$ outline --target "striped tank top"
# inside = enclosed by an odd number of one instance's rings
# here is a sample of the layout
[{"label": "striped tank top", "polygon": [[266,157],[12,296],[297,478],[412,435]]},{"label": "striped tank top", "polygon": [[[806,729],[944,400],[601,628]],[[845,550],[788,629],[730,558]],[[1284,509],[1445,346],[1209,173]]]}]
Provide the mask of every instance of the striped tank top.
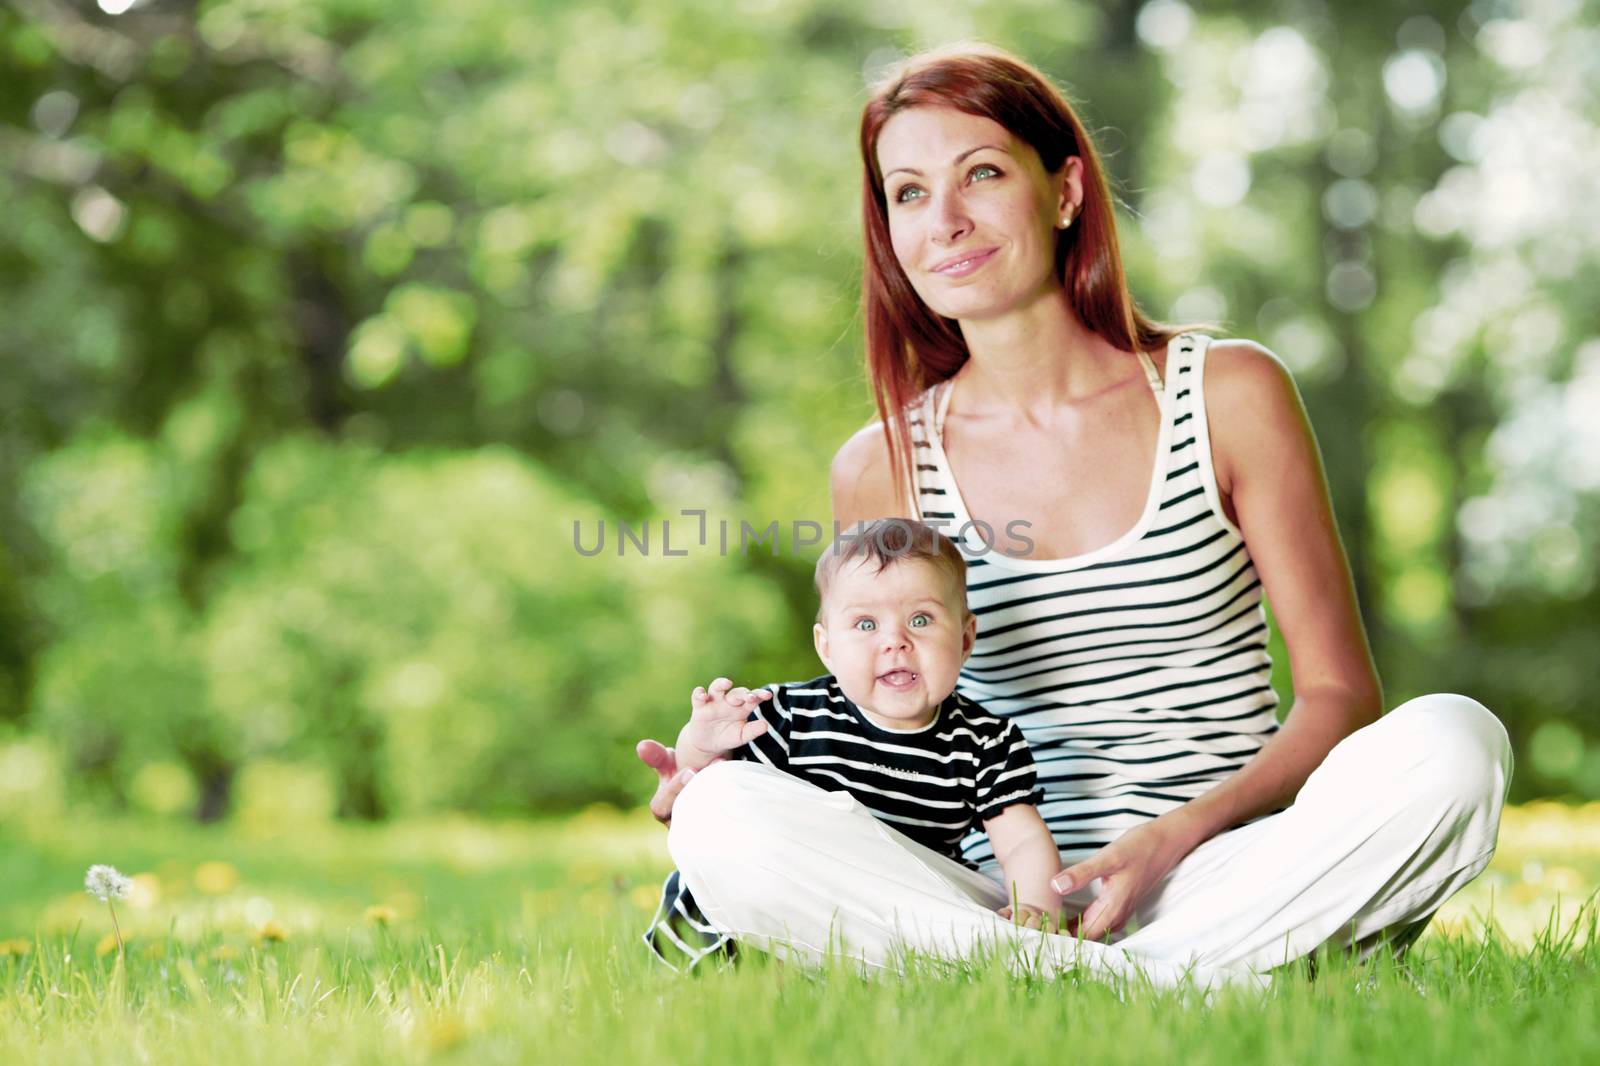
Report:
[{"label": "striped tank top", "polygon": [[[925,391],[910,410],[918,512],[956,539],[968,564],[968,601],[979,622],[975,649],[960,675],[956,690],[997,716],[1016,721],[1032,750],[1044,796],[1040,809],[1067,863],[1078,861],[1131,828],[1199,795],[1242,767],[1277,729],[1262,589],[1242,535],[1222,512],[1212,464],[1201,382],[1208,337],[1183,333],[1169,343],[1164,384],[1147,355],[1139,353],[1162,412],[1157,454],[1144,510],[1134,527],[1112,543],[1084,555],[1052,560],[1007,557],[1017,541],[972,524],[943,448],[941,431],[951,392],[948,381]],[[986,836],[976,831],[962,841],[964,858],[988,870],[996,864]]]}]

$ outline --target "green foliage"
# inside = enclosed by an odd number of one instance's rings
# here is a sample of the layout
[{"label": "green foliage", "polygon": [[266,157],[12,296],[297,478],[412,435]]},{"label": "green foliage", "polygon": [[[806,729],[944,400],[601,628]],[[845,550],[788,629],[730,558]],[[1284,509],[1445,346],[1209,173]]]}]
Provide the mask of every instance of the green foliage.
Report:
[{"label": "green foliage", "polygon": [[583,559],[571,550],[571,521],[654,522],[700,507],[715,521],[827,520],[827,460],[871,412],[859,369],[856,121],[866,76],[911,48],[976,35],[1017,50],[1063,81],[1098,137],[1120,197],[1126,259],[1143,306],[1169,319],[1217,318],[1274,349],[1296,373],[1324,448],[1333,495],[1391,704],[1426,690],[1466,690],[1506,718],[1520,751],[1518,792],[1600,794],[1600,737],[1591,708],[1598,611],[1595,314],[1594,84],[1580,8],[1275,10],[1009,1],[979,5],[638,3],[452,4],[215,0],[183,13],[144,3],[116,16],[53,2],[0,10],[0,366],[0,736],[26,738],[73,795],[159,808],[187,795],[204,816],[222,815],[250,766],[324,782],[342,813],[574,804],[643,790],[630,741],[672,732],[686,688],[722,672],[760,682],[810,672],[807,560],[789,556]]},{"label": "green foliage", "polygon": [[236,556],[218,572],[204,614],[191,614],[174,593],[163,515],[177,495],[158,484],[167,459],[157,449],[120,439],[61,452],[37,466],[25,501],[56,562],[43,589],[62,633],[41,658],[36,725],[85,772],[119,796],[144,764],[176,753],[203,784],[221,768],[264,757],[322,766],[337,784],[340,813],[369,817],[444,808],[499,810],[562,806],[627,794],[605,783],[629,779],[632,741],[645,730],[667,732],[680,720],[691,687],[710,678],[704,647],[740,663],[752,657],[751,635],[785,625],[783,604],[763,582],[703,559],[582,558],[571,546],[572,524],[590,510],[509,448],[389,457],[373,449],[286,438],[259,454],[230,523]]},{"label": "green foliage", "polygon": [[46,547],[49,566],[34,587],[40,612],[56,635],[38,657],[32,723],[60,750],[69,753],[78,792],[100,800],[120,798],[141,765],[177,754],[203,775],[237,758],[236,742],[226,724],[211,713],[205,693],[197,625],[175,586],[180,545],[175,523],[183,501],[171,458],[160,449],[115,434],[88,435],[32,465],[22,486],[21,503]]},{"label": "green foliage", "polygon": [[503,809],[570,805],[597,794],[621,798],[600,782],[625,780],[632,742],[643,729],[665,729],[680,717],[688,691],[703,672],[696,649],[723,648],[735,660],[749,654],[747,634],[781,622],[782,604],[752,579],[689,561],[582,559],[570,548],[570,524],[586,509],[509,449],[387,459],[376,452],[289,441],[263,453],[233,523],[240,554],[234,578],[222,582],[207,630],[207,659],[216,711],[248,737],[247,751],[310,757],[340,768],[344,810],[365,815],[447,808]]}]

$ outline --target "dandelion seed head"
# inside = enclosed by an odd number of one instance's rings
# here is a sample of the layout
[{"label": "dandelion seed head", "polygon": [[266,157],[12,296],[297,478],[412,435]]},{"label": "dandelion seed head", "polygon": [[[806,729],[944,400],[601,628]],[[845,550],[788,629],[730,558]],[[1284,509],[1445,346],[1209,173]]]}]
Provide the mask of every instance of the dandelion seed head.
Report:
[{"label": "dandelion seed head", "polygon": [[117,871],[114,867],[97,863],[89,868],[85,881],[86,891],[103,901],[114,899],[126,899],[131,895],[133,888],[133,880]]}]

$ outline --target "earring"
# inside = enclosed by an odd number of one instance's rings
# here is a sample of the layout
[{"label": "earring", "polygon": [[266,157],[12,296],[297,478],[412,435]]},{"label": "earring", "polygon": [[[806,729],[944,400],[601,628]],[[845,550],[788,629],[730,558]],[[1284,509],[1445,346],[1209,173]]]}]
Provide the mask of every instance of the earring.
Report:
[{"label": "earring", "polygon": [[1064,229],[1070,226],[1073,216],[1070,214],[1063,215],[1060,221],[1060,227]]}]

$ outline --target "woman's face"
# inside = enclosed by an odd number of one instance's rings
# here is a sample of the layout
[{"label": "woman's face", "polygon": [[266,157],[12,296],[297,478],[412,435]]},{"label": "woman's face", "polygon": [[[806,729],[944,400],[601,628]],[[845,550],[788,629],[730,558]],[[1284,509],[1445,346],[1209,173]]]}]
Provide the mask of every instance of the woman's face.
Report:
[{"label": "woman's face", "polygon": [[900,112],[887,122],[880,133],[876,155],[884,181],[891,241],[897,258],[918,295],[935,313],[958,320],[997,316],[1025,304],[1054,284],[1054,254],[1060,219],[1078,209],[1081,161],[1072,156],[1057,174],[1046,173],[1035,150],[994,120],[947,108],[919,107]]}]

